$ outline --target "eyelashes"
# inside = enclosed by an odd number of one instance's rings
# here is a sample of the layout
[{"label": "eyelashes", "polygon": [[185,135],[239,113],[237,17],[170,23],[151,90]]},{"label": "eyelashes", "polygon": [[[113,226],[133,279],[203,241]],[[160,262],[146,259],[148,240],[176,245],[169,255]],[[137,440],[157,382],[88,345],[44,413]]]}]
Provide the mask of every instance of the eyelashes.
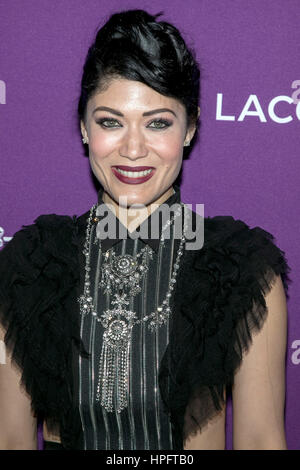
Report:
[{"label": "eyelashes", "polygon": [[[172,121],[166,119],[160,118],[158,119],[152,120],[148,125],[147,127],[151,129],[158,130],[162,130],[166,129],[172,125]],[[123,126],[119,123],[119,121],[113,118],[106,118],[104,117],[97,120],[96,121],[98,125],[105,129],[111,129],[121,127]],[[103,123],[107,123],[107,122],[115,124],[120,124],[118,125],[106,125]],[[157,128],[156,124],[154,127],[149,125],[152,124],[154,123],[159,125]]]}]

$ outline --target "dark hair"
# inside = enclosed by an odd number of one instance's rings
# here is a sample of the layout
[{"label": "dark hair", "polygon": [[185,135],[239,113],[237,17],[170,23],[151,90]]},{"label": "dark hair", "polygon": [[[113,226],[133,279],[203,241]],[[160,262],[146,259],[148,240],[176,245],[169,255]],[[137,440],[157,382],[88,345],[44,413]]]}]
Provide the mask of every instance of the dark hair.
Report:
[{"label": "dark hair", "polygon": [[198,124],[197,110],[200,90],[200,71],[194,55],[186,44],[177,28],[169,23],[155,21],[163,12],[152,15],[143,10],[135,9],[114,13],[96,35],[95,41],[89,49],[83,69],[83,74],[81,84],[81,93],[78,105],[79,118],[85,122],[87,102],[96,93],[104,90],[111,78],[120,77],[141,82],[163,95],[177,99],[185,106],[187,117],[187,128],[193,123]]}]

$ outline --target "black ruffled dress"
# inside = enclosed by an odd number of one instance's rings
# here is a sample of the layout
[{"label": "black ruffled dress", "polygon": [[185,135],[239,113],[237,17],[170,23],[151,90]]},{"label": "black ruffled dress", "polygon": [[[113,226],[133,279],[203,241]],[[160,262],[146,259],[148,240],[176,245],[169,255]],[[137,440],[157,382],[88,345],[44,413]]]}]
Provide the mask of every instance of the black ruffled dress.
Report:
[{"label": "black ruffled dress", "polygon": [[[203,427],[220,409],[223,402],[223,390],[232,386],[235,372],[240,365],[244,352],[250,347],[252,335],[262,327],[267,314],[264,296],[271,288],[277,274],[281,275],[287,298],[290,270],[284,253],[275,245],[273,235],[258,227],[252,229],[242,221],[229,216],[205,217],[204,226],[204,246],[199,250],[186,251],[181,262],[174,297],[170,340],[159,366],[158,374],[160,395],[173,429],[174,449],[183,449],[183,440]],[[0,252],[0,320],[6,329],[5,344],[22,373],[22,384],[32,399],[32,409],[35,415],[46,420],[49,430],[59,431],[63,449],[82,449],[82,426],[78,406],[78,383],[74,375],[79,356],[89,358],[80,335],[79,305],[76,299],[80,296],[84,273],[84,257],[82,253],[89,210],[79,217],[51,214],[39,216],[32,225],[23,226]]]}]

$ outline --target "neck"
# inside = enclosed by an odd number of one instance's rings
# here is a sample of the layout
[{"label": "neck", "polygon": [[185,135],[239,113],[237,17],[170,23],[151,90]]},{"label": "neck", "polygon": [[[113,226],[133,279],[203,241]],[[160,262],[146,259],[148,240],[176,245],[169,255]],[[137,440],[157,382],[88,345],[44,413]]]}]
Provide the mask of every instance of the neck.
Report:
[{"label": "neck", "polygon": [[131,232],[135,231],[138,226],[151,215],[151,213],[155,211],[158,205],[161,205],[175,192],[172,185],[167,191],[156,200],[149,204],[140,208],[133,205],[128,207],[124,207],[119,205],[116,201],[111,198],[108,193],[104,191],[102,199],[105,204],[111,204],[114,208],[116,212],[116,216],[125,227]]}]

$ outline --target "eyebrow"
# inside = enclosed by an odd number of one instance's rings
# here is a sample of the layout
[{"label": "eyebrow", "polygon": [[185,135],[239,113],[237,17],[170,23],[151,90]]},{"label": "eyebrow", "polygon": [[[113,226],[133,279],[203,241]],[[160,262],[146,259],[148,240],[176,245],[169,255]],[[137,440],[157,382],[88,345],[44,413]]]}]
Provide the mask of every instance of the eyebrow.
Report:
[{"label": "eyebrow", "polygon": [[[92,113],[94,115],[97,111],[101,111],[102,110],[107,111],[118,116],[124,117],[124,115],[119,111],[109,107],[104,106],[100,106],[96,108],[95,108]],[[158,108],[160,109],[156,109],[149,111],[143,113],[143,116],[148,116],[161,112],[168,112],[172,113],[175,117],[177,117],[175,113],[175,112],[168,108]]]}]

